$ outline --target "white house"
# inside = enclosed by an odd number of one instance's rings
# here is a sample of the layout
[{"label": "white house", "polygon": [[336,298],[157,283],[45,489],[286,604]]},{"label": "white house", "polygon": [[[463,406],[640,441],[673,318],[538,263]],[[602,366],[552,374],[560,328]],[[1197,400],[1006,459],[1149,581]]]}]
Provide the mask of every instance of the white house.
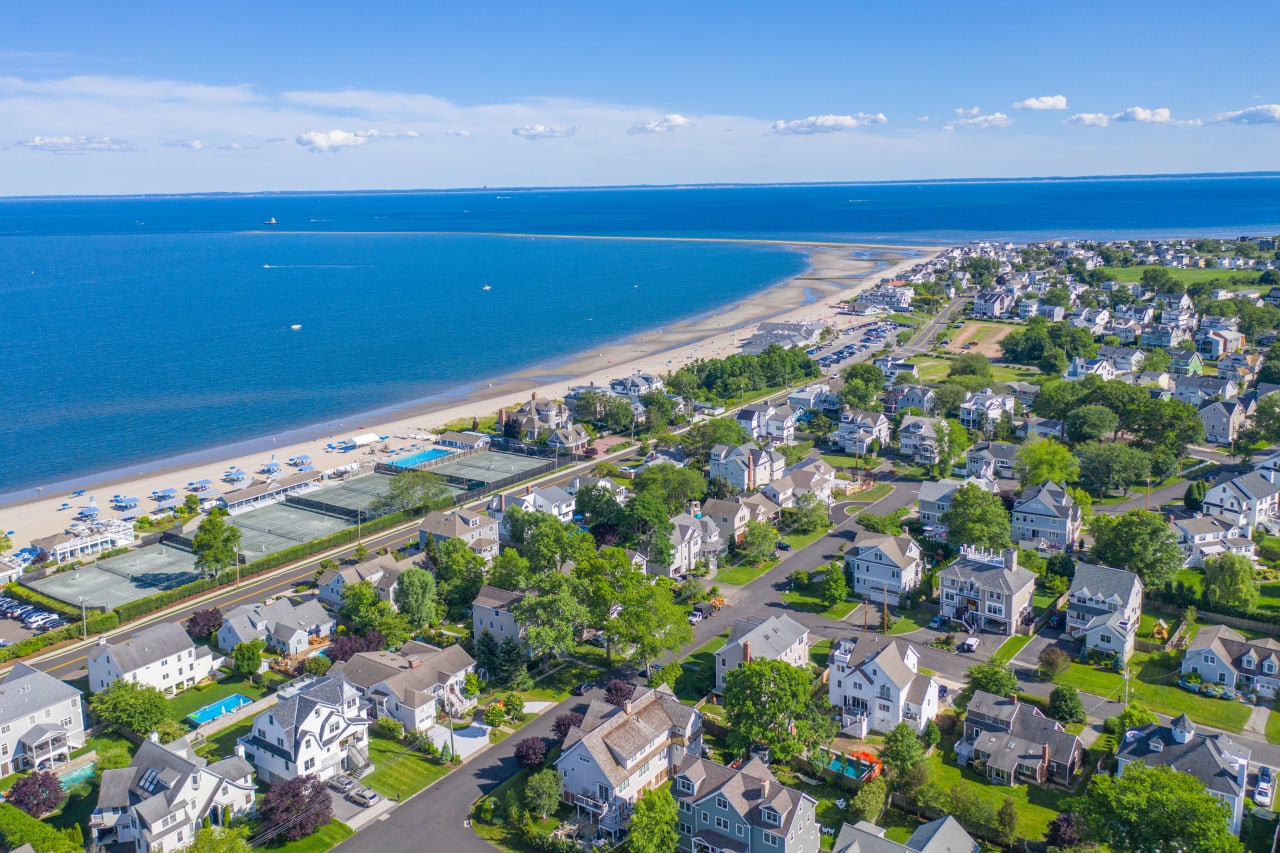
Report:
[{"label": "white house", "polygon": [[837,428],[836,441],[846,453],[867,454],[874,452],[873,448],[887,447],[892,437],[892,425],[886,415],[880,412],[852,411],[847,409],[842,415]]},{"label": "white house", "polygon": [[980,441],[967,451],[965,456],[966,472],[969,476],[990,480],[1014,478],[1014,464],[1019,446],[1005,442],[993,441]]},{"label": "white house", "polygon": [[924,567],[920,546],[908,535],[892,536],[863,531],[858,533],[852,547],[845,555],[846,564],[853,579],[853,593],[877,602],[887,601],[891,606],[898,606],[901,595],[916,588],[922,578]]},{"label": "white house", "polygon": [[250,733],[239,738],[246,759],[256,767],[258,775],[269,784],[303,775],[313,775],[323,780],[346,773],[360,773],[370,765],[367,741],[368,720],[360,710],[360,695],[356,687],[336,675],[323,677],[296,687],[292,690],[281,689],[279,703],[255,717]]},{"label": "white house", "polygon": [[105,636],[100,636],[97,643],[87,654],[88,681],[90,693],[102,692],[117,680],[123,679],[132,683],[156,688],[169,697],[208,678],[222,662],[204,645],[197,646],[179,623],[165,622],[145,628],[126,640],[109,644]]},{"label": "white house", "polygon": [[945,422],[940,419],[906,414],[901,421],[898,432],[899,446],[900,453],[918,464],[933,465],[938,462],[938,453],[937,430],[945,427]]},{"label": "white house", "polygon": [[780,615],[766,618],[757,616],[736,620],[725,645],[716,654],[715,693],[723,693],[726,675],[732,670],[755,659],[781,660],[799,668],[807,667],[810,643],[808,629],[788,616]]},{"label": "white house", "polygon": [[399,721],[409,732],[424,732],[435,725],[439,709],[452,716],[458,716],[474,705],[474,700],[466,697],[464,689],[466,676],[475,670],[475,660],[458,644],[443,649],[413,640],[396,652],[382,651],[358,653],[346,661],[334,664],[330,671],[355,687],[366,702],[374,717],[390,717]]},{"label": "white house", "polygon": [[775,441],[788,444],[794,441],[796,424],[797,410],[789,405],[785,405],[771,409],[766,418],[765,431],[766,436]]},{"label": "white house", "polygon": [[281,598],[269,604],[259,603],[239,606],[225,614],[223,624],[216,633],[216,646],[223,651],[232,651],[240,643],[257,639],[263,639],[268,648],[288,654],[297,654],[308,649],[312,640],[331,636],[336,628],[336,620],[314,599],[295,606],[288,598]]},{"label": "white house", "polygon": [[1277,526],[1278,507],[1280,503],[1280,489],[1260,471],[1254,471],[1228,480],[1222,481],[1207,491],[1202,508],[1205,515],[1221,518],[1242,531],[1246,537],[1251,537],[1254,530],[1260,527],[1273,532]]},{"label": "white house", "polygon": [[737,422],[753,441],[765,438],[768,434],[768,423],[770,418],[774,416],[776,410],[769,402],[762,402],[741,407],[734,416]]},{"label": "white house", "polygon": [[1011,395],[993,393],[990,388],[978,393],[967,392],[959,410],[959,422],[967,429],[979,430],[990,434],[1005,416],[1012,418],[1015,410],[1015,398]]},{"label": "white house", "polygon": [[829,660],[828,689],[830,702],[841,710],[844,729],[853,726],[858,737],[865,737],[868,731],[886,733],[905,720],[919,733],[938,713],[939,685],[933,678],[919,672],[919,655],[912,645],[904,641],[889,640],[886,644],[880,637],[872,635],[861,639],[842,639],[833,646]]},{"label": "white house", "polygon": [[562,522],[569,522],[573,520],[576,498],[565,489],[555,485],[535,488],[529,485],[522,494],[496,494],[489,500],[486,511],[488,516],[501,524],[504,520],[506,513],[514,506],[525,512],[540,512],[550,514]]},{"label": "white house", "polygon": [[782,476],[785,468],[785,459],[780,452],[772,450],[762,450],[755,443],[749,442],[739,446],[717,445],[711,449],[709,463],[709,479],[721,478],[740,491],[752,491]]},{"label": "white house", "polygon": [[1088,376],[1096,376],[1104,380],[1110,380],[1115,378],[1117,374],[1116,366],[1110,360],[1103,358],[1095,358],[1087,359],[1080,357],[1073,357],[1063,377],[1068,381],[1079,381]]},{"label": "white house", "polygon": [[1083,526],[1083,514],[1080,507],[1067,491],[1050,480],[1038,486],[1029,488],[1018,499],[1013,506],[1011,532],[1014,543],[1033,542],[1052,550],[1072,550],[1082,534]]},{"label": "white house", "polygon": [[1222,518],[1198,516],[1184,519],[1176,519],[1170,522],[1178,536],[1178,543],[1184,554],[1186,567],[1203,568],[1206,560],[1227,553],[1235,553],[1256,562],[1256,544],[1238,528]]},{"label": "white house", "polygon": [[18,771],[37,768],[42,762],[68,759],[71,752],[83,746],[85,741],[82,696],[79,690],[60,680],[19,661],[0,677],[0,774],[7,776]]},{"label": "white house", "polygon": [[1109,567],[1077,563],[1068,597],[1066,627],[1068,635],[1081,641],[1087,651],[1097,651],[1110,655],[1121,654],[1126,661],[1132,656],[1140,620],[1144,587],[1140,578],[1134,573]]},{"label": "white house", "polygon": [[206,819],[213,826],[226,826],[229,820],[254,813],[256,788],[252,766],[240,753],[211,763],[197,756],[185,737],[162,746],[154,732],[139,748],[127,768],[103,770],[97,804],[88,822],[94,849],[117,845],[142,853],[181,850],[189,847]]}]

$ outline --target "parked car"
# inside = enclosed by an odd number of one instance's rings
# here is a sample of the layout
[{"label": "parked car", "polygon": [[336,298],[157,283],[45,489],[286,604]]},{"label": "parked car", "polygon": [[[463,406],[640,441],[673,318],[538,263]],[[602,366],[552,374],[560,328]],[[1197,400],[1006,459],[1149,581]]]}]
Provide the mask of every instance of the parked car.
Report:
[{"label": "parked car", "polygon": [[593,682],[587,681],[589,682],[583,682],[574,687],[572,691],[572,695],[577,696],[583,696],[591,689],[595,686]]},{"label": "parked car", "polygon": [[350,792],[355,786],[355,780],[351,777],[345,774],[334,777],[328,781],[328,787],[344,795]]},{"label": "parked car", "polygon": [[929,620],[928,627],[932,629],[943,629],[946,624],[946,620],[940,615],[936,615]]},{"label": "parked car", "polygon": [[346,796],[347,799],[360,806],[366,808],[370,807],[380,801],[380,797],[374,790],[361,786],[350,791]]},{"label": "parked car", "polygon": [[945,700],[949,694],[949,690],[948,686],[944,684],[940,684],[938,690],[938,696],[940,700]]},{"label": "parked car", "polygon": [[1271,805],[1273,797],[1273,788],[1271,784],[1260,780],[1254,791],[1254,802],[1258,805],[1265,808]]},{"label": "parked car", "polygon": [[1258,775],[1259,783],[1265,783],[1269,785],[1274,785],[1273,773],[1270,767],[1265,765],[1259,767]]},{"label": "parked car", "polygon": [[687,619],[690,625],[697,625],[702,619],[702,614],[696,611],[693,611],[688,614]]},{"label": "parked car", "polygon": [[960,647],[960,651],[972,653],[976,651],[980,644],[980,638],[975,636],[970,636],[964,640]]},{"label": "parked car", "polygon": [[782,540],[778,540],[777,545],[776,543],[777,550],[784,551],[792,551],[792,546],[788,543]]},{"label": "parked car", "polygon": [[1055,613],[1050,618],[1048,624],[1051,629],[1059,629],[1062,625],[1063,620],[1061,613]]}]

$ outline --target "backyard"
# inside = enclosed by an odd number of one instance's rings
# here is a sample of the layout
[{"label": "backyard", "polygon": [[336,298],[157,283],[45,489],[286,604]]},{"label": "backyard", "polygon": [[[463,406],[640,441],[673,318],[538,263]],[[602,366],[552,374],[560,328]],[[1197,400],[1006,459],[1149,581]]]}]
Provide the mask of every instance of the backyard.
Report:
[{"label": "backyard", "polygon": [[227,697],[238,693],[256,702],[267,694],[269,688],[254,683],[240,675],[231,675],[219,681],[189,689],[168,700],[168,718],[181,722],[190,714],[208,705],[214,704]]},{"label": "backyard", "polygon": [[687,657],[680,661],[682,672],[674,687],[677,697],[683,702],[692,703],[701,699],[714,687],[715,677],[715,653],[721,649],[728,640],[730,632],[726,631],[702,645]]}]

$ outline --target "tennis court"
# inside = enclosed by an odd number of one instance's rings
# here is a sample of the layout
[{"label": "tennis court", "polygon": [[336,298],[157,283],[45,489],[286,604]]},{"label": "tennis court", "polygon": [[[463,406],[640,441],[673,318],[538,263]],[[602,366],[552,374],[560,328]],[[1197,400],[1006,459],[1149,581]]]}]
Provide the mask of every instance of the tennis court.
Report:
[{"label": "tennis court", "polygon": [[194,581],[200,577],[194,566],[195,556],[187,551],[164,545],[154,545],[76,569],[56,574],[40,580],[23,582],[41,593],[78,607],[81,598],[90,606],[110,608]]},{"label": "tennis court", "polygon": [[350,510],[369,510],[379,498],[390,493],[392,475],[379,473],[370,473],[333,485],[328,485],[307,493],[302,497]]},{"label": "tennis court", "polygon": [[[242,531],[241,554],[249,562],[296,545],[318,539],[353,525],[337,517],[294,507],[287,504],[272,504],[230,517],[230,523]],[[318,491],[310,494],[320,495]]]},{"label": "tennis court", "polygon": [[548,463],[549,459],[491,450],[448,460],[431,469],[431,473],[462,478],[483,483],[488,483],[535,470]]}]

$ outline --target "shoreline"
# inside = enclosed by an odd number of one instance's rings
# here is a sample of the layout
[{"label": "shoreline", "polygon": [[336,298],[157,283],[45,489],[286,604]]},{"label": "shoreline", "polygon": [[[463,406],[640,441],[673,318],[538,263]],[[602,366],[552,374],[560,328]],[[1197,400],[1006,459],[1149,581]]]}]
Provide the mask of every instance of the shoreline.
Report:
[{"label": "shoreline", "polygon": [[[532,396],[561,398],[569,386],[585,384],[607,385],[609,379],[641,371],[659,374],[670,372],[695,359],[732,355],[761,321],[836,320],[827,303],[840,301],[941,251],[935,247],[889,247],[869,244],[707,239],[717,242],[768,244],[790,247],[806,256],[806,269],[741,299],[664,326],[628,335],[587,352],[573,353],[496,377],[486,377],[424,397],[249,438],[0,494],[0,533],[13,530],[14,547],[22,547],[37,538],[61,532],[71,519],[58,510],[62,504],[87,505],[87,494],[78,504],[69,493],[82,488],[96,494],[104,518],[114,517],[106,490],[147,496],[154,489],[171,487],[185,493],[185,484],[202,478],[215,481],[215,494],[226,490],[220,474],[233,464],[255,474],[273,453],[280,461],[303,454],[310,455],[318,471],[344,464],[345,455],[326,454],[324,444],[364,431],[387,435],[427,432],[452,421],[491,415],[503,407],[522,404]],[[699,243],[702,238],[598,237],[593,239],[673,240]]]}]

